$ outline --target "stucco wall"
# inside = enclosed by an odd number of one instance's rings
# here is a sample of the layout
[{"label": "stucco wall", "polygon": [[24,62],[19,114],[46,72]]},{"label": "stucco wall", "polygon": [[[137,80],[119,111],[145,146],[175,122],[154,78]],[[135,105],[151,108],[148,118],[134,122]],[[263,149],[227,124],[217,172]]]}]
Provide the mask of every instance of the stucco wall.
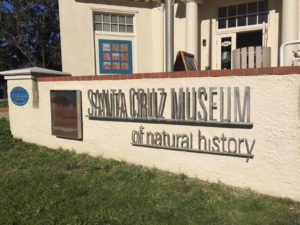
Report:
[{"label": "stucco wall", "polygon": [[64,0],[59,2],[60,24],[61,41],[62,63],[63,71],[68,71],[75,74],[94,74],[94,61],[95,63],[94,54],[94,49],[93,45],[94,41],[93,28],[93,23],[92,12],[87,4],[74,1],[75,0]]},{"label": "stucco wall", "polygon": [[[112,158],[151,167],[155,167],[168,171],[185,173],[190,176],[214,182],[220,181],[234,186],[249,187],[260,192],[281,197],[290,197],[300,201],[300,180],[299,176],[300,166],[300,74],[285,75],[235,76],[213,77],[195,77],[155,79],[70,81],[38,82],[39,98],[39,108],[34,108],[31,101],[22,107],[16,106],[9,101],[11,129],[14,136],[30,142],[56,148],[61,147],[68,149],[73,149],[77,152],[84,152],[93,155],[102,155],[107,158]],[[129,104],[128,93],[130,88],[164,88],[168,93],[165,110],[165,116],[170,117],[170,89],[206,87],[207,91],[211,87],[239,87],[242,92],[247,85],[251,90],[251,121],[254,125],[251,129],[216,127],[176,125],[129,122],[115,122],[91,120],[86,117],[90,105],[87,95],[88,89],[121,89],[126,95],[127,104]],[[253,151],[254,158],[248,161],[243,158],[157,149],[135,147],[131,145],[131,135],[133,130],[138,130],[142,124],[144,131],[159,132],[165,131],[169,133],[180,134],[193,134],[193,141],[196,147],[198,131],[207,138],[224,135],[228,137],[247,138],[251,144],[255,139]],[[58,138],[51,135],[50,90],[82,90],[83,141],[77,141]],[[32,95],[32,80],[8,80],[8,93],[16,86],[21,86],[28,90],[31,98]],[[219,104],[219,94],[214,100]]]}]

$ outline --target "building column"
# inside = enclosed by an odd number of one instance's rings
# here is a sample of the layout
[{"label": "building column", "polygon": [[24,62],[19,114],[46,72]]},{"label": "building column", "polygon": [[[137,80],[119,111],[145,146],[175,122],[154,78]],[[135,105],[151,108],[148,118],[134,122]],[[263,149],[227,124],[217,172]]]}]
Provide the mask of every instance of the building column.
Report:
[{"label": "building column", "polygon": [[[282,30],[282,35],[281,40],[282,38],[282,44],[288,41],[293,41],[298,40],[298,0],[282,0],[282,26],[281,24]],[[292,52],[297,50],[297,45],[292,45],[285,48],[285,54],[284,65],[289,65],[289,59],[293,57],[293,53]]]},{"label": "building column", "polygon": [[196,0],[185,0],[186,6],[186,51],[189,53],[193,54],[198,63],[199,56],[198,58],[199,46],[199,39],[198,35],[199,31],[198,10],[198,4],[203,2],[202,1]]}]

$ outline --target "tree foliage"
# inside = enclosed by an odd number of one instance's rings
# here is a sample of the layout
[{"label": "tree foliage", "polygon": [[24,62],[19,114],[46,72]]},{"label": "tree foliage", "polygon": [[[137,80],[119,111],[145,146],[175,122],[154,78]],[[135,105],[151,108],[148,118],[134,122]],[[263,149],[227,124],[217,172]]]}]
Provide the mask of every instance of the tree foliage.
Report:
[{"label": "tree foliage", "polygon": [[57,0],[31,0],[27,1],[23,0],[0,0],[0,70],[5,70],[18,68],[35,66],[60,70],[61,69],[60,42],[59,25],[58,4]]}]

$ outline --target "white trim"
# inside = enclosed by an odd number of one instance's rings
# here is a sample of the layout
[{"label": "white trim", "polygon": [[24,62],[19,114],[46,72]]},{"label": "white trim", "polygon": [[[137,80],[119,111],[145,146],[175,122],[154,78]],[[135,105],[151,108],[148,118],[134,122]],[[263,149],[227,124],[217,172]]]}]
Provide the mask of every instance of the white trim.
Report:
[{"label": "white trim", "polygon": [[136,36],[135,32],[135,28],[134,27],[134,31],[133,33],[121,32],[109,32],[99,31],[95,31],[93,32],[97,35],[109,35],[113,36],[128,37],[134,37]]},{"label": "white trim", "polygon": [[[265,25],[263,24],[250,25],[238,27],[230,28],[219,29],[217,28],[216,34],[218,35],[227,34],[242,32],[252,31],[257,30],[262,30],[267,28],[267,29],[269,28],[269,24],[266,23]],[[218,26],[218,24],[216,25]]]},{"label": "white trim", "polygon": [[123,14],[138,14],[138,11],[130,10],[123,10],[115,9],[99,8],[91,7],[90,9],[94,12],[112,13]]},{"label": "white trim", "polygon": [[138,73],[138,57],[138,35],[137,37],[138,31],[138,19],[139,15],[137,13],[133,18],[133,31],[135,32],[131,33],[135,35],[132,37],[131,37],[133,45],[132,48],[132,60],[133,66],[132,64],[133,72],[134,73]]},{"label": "white trim", "polygon": [[34,80],[35,78],[35,76],[31,75],[11,75],[7,76],[4,76],[4,79],[7,80]]},{"label": "white trim", "polygon": [[31,68],[26,68],[22,69],[12,70],[4,71],[0,72],[0,75],[9,76],[9,75],[13,76],[18,75],[29,75],[36,74],[43,75],[47,74],[54,75],[71,75],[71,74],[59,71],[53,70],[37,67],[29,67]]}]

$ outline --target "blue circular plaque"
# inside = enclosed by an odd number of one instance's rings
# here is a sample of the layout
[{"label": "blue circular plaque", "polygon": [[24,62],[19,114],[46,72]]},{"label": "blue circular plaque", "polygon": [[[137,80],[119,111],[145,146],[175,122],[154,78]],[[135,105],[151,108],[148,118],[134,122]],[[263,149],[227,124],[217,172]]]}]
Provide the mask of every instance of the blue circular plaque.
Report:
[{"label": "blue circular plaque", "polygon": [[22,87],[15,87],[15,89],[14,87],[10,93],[10,96],[13,103],[18,106],[23,106],[27,103],[29,99],[29,95],[27,91],[28,90],[26,90]]}]

